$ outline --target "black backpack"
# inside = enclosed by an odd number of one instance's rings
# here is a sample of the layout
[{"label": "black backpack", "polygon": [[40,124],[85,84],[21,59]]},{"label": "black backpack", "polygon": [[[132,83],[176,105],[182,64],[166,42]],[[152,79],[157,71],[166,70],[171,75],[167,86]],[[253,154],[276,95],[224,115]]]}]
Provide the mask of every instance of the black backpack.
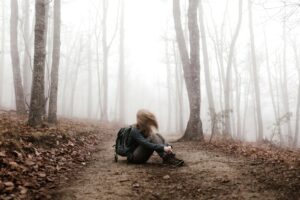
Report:
[{"label": "black backpack", "polygon": [[114,147],[115,147],[115,162],[119,161],[118,160],[118,155],[122,156],[126,156],[127,155],[128,147],[127,148],[128,140],[129,139],[131,132],[132,128],[131,126],[129,127],[121,128],[118,132],[116,140]]}]

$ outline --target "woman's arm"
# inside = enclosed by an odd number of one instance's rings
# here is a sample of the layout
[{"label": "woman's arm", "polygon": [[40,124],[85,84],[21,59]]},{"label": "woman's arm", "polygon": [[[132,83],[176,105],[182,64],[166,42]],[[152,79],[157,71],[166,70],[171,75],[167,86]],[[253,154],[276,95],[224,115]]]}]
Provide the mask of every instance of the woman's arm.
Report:
[{"label": "woman's arm", "polygon": [[147,148],[157,151],[162,151],[160,152],[164,151],[164,149],[165,145],[163,144],[155,144],[148,141],[142,134],[139,130],[134,128],[132,131],[132,138],[139,144]]}]

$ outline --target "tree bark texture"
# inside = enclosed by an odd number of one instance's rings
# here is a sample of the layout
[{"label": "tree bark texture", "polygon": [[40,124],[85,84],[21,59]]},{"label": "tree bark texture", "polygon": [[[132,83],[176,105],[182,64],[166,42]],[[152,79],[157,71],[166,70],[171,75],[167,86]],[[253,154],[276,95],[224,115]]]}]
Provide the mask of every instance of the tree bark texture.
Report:
[{"label": "tree bark texture", "polygon": [[166,34],[164,39],[165,45],[165,50],[166,56],[165,54],[166,64],[166,72],[167,78],[166,76],[167,82],[167,93],[166,93],[168,101],[168,110],[167,125],[167,129],[170,130],[171,128],[172,104],[172,97],[171,99],[172,93],[172,89],[171,72],[171,64],[169,50],[169,42]]},{"label": "tree bark texture", "polygon": [[251,47],[252,67],[253,79],[255,98],[256,107],[256,111],[258,134],[258,141],[261,141],[263,138],[263,126],[261,110],[261,101],[260,94],[259,81],[259,77],[257,69],[256,55],[255,44],[253,28],[252,13],[252,0],[248,0],[249,18],[249,23],[250,39]]},{"label": "tree bark texture", "polygon": [[61,0],[54,0],[54,19],[53,28],[54,26],[53,35],[53,49],[52,58],[51,79],[51,85],[50,90],[49,105],[48,122],[52,123],[56,123],[57,121],[57,101],[58,87],[58,83],[60,55],[60,47],[61,43],[60,39],[61,15]]},{"label": "tree bark texture", "polygon": [[36,0],[35,7],[35,21],[36,19],[35,28],[34,54],[34,61],[33,78],[31,94],[30,108],[28,124],[32,126],[37,126],[42,124],[43,120],[44,111],[45,105],[45,98],[44,94],[45,86],[44,78],[45,70],[45,26],[45,0]]},{"label": "tree bark texture", "polygon": [[21,114],[26,112],[24,95],[21,76],[20,63],[18,48],[18,1],[16,0],[11,0],[11,13],[10,24],[11,24],[10,28],[11,56],[13,72],[13,77],[14,83],[15,97],[16,107],[17,113]]},{"label": "tree bark texture", "polygon": [[109,120],[108,119],[107,113],[108,101],[108,53],[109,51],[107,43],[107,4],[108,4],[107,0],[103,0],[103,14],[102,25],[103,33],[102,37],[103,63],[103,106],[101,112],[101,119],[105,121]]},{"label": "tree bark texture", "polygon": [[172,42],[174,58],[175,66],[176,82],[176,91],[178,103],[177,109],[178,111],[177,117],[178,115],[178,120],[176,124],[178,125],[178,129],[180,133],[183,133],[184,129],[183,119],[183,115],[182,113],[184,112],[183,105],[183,87],[184,83],[183,80],[183,76],[182,69],[179,56],[178,53],[178,51],[175,46],[176,46],[176,41],[174,41]]},{"label": "tree bark texture", "polygon": [[124,71],[125,67],[124,54],[124,4],[125,4],[122,0],[121,5],[120,23],[119,38],[120,36],[119,47],[119,121],[122,123],[126,122],[125,121],[125,75]]},{"label": "tree bark texture", "polygon": [[231,135],[231,132],[230,113],[232,109],[230,106],[230,93],[232,74],[232,63],[234,54],[234,50],[238,36],[239,36],[240,29],[242,21],[242,6],[243,1],[241,0],[239,0],[239,15],[237,25],[231,42],[230,47],[228,59],[227,64],[226,76],[224,89],[225,109],[226,114],[225,121],[225,127],[224,134],[227,135]]},{"label": "tree bark texture", "polygon": [[30,17],[29,13],[30,5],[28,0],[27,0],[22,3],[24,3],[23,8],[23,13],[24,11],[23,18],[24,22],[23,29],[23,35],[25,48],[23,58],[23,83],[24,93],[26,104],[27,105],[29,105],[30,100],[31,84],[32,69],[31,68],[31,50],[30,33],[30,29],[29,25]]},{"label": "tree bark texture", "polygon": [[184,72],[184,76],[186,84],[189,102],[190,112],[188,123],[184,134],[182,138],[184,140],[198,139],[203,140],[203,135],[202,122],[200,116],[200,106],[201,102],[200,89],[200,73],[199,50],[199,31],[198,27],[197,16],[198,0],[189,0],[188,17],[189,38],[190,48],[190,55],[189,55],[184,37],[181,21],[181,17],[180,6],[179,0],[173,0],[173,14],[175,26],[176,36],[177,41]]},{"label": "tree bark texture", "polygon": [[[199,5],[199,21],[200,27],[201,39],[204,67],[205,78],[206,88],[207,95],[209,108],[209,112],[211,123],[211,127],[213,127],[215,114],[216,114],[214,100],[212,87],[210,75],[210,67],[209,62],[207,45],[206,38],[206,33],[203,16],[203,11],[202,0],[200,0]],[[216,130],[212,130],[213,133]]]},{"label": "tree bark texture", "polygon": [[298,74],[298,78],[299,80],[298,84],[297,99],[296,116],[295,127],[295,131],[293,141],[293,145],[295,148],[298,144],[299,133],[299,129],[300,111],[300,66],[297,48],[296,41],[294,44],[293,42],[293,46],[295,57],[295,63]]},{"label": "tree bark texture", "polygon": [[4,54],[5,48],[5,39],[6,39],[5,35],[5,31],[4,31],[6,26],[5,25],[5,1],[7,0],[2,0],[1,4],[2,8],[1,10],[2,18],[1,24],[2,28],[1,37],[1,43],[0,62],[0,106],[2,106],[3,100],[3,94],[4,72],[5,58]]},{"label": "tree bark texture", "polygon": [[287,32],[286,22],[287,18],[286,7],[287,6],[285,1],[283,1],[284,5],[284,10],[283,29],[283,62],[282,67],[283,73],[282,92],[283,102],[283,106],[285,113],[286,114],[288,115],[287,122],[287,128],[289,143],[290,144],[292,138],[291,121],[289,116],[290,112],[289,105],[289,90],[287,78],[287,40],[287,36],[286,32]]},{"label": "tree bark texture", "polygon": [[93,74],[92,67],[92,48],[91,37],[89,37],[88,40],[88,76],[87,93],[87,114],[88,118],[92,118],[92,105],[93,101],[92,96],[92,91],[93,77],[92,72]]}]

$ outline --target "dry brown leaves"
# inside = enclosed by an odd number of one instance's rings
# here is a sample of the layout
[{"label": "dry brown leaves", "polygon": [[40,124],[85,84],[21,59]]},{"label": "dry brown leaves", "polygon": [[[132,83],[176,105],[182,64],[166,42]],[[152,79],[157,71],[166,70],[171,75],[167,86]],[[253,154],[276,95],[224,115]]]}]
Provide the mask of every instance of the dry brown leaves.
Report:
[{"label": "dry brown leaves", "polygon": [[273,144],[269,142],[265,141],[261,143],[248,142],[244,142],[232,140],[217,139],[207,146],[215,147],[224,151],[228,153],[240,155],[250,158],[254,160],[259,160],[267,162],[276,163],[283,163],[291,167],[291,168],[296,167],[300,167],[300,149],[292,149],[280,147]]},{"label": "dry brown leaves", "polygon": [[32,128],[26,125],[26,117],[19,117],[13,113],[9,112],[0,114],[0,199],[45,199],[50,198],[48,191],[56,187],[63,182],[67,182],[72,174],[86,165],[95,146],[99,141],[96,127],[91,125],[78,122],[72,122],[67,120],[63,120],[56,126],[51,126],[47,124],[39,128]]},{"label": "dry brown leaves", "polygon": [[269,189],[273,189],[277,191],[282,194],[282,198],[285,199],[284,197],[289,196],[296,197],[300,195],[300,149],[292,149],[280,147],[273,144],[267,141],[260,143],[250,143],[232,140],[217,139],[210,144],[204,144],[205,148],[212,150],[218,150],[226,154],[237,156],[241,156],[246,157],[247,161],[247,169],[244,170],[244,174],[249,174],[255,177],[258,181],[262,183]]}]

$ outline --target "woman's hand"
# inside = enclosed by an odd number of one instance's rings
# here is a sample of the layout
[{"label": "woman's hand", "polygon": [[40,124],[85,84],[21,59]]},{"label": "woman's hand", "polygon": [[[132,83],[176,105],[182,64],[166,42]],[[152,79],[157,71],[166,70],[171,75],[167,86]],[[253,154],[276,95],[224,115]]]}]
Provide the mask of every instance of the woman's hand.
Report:
[{"label": "woman's hand", "polygon": [[170,146],[165,146],[164,148],[164,152],[168,153],[168,154],[172,153],[172,147]]}]

